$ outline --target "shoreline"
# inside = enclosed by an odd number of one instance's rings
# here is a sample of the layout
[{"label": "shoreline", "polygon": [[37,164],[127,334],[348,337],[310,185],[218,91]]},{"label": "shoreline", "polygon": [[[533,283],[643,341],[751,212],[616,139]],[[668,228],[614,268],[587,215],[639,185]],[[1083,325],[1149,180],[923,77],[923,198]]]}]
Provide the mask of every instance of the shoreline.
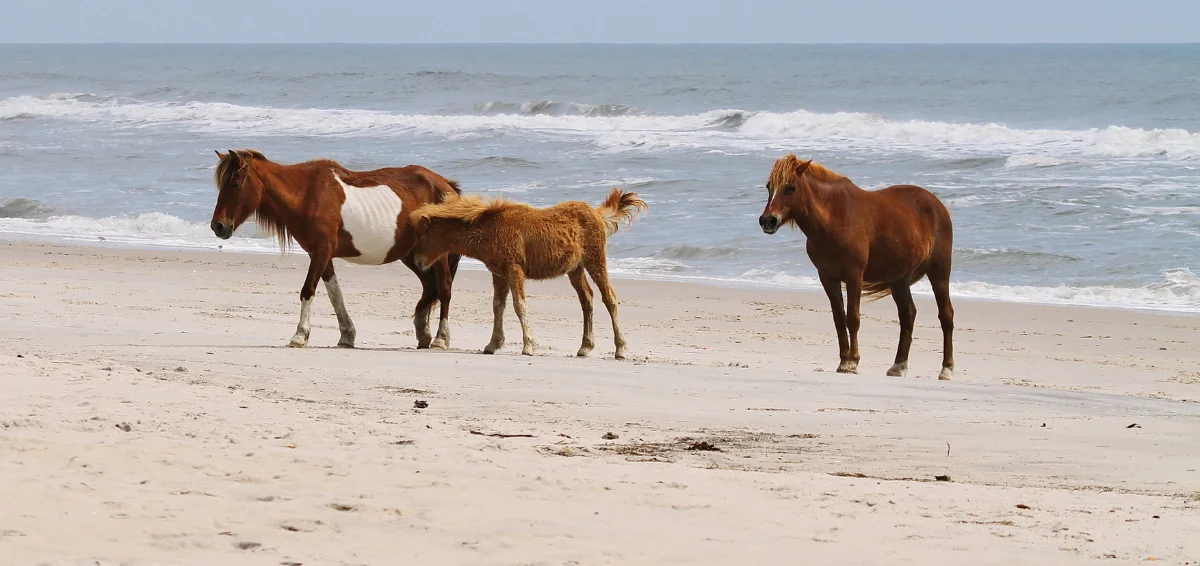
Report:
[{"label": "shoreline", "polygon": [[[986,296],[961,291],[961,285],[980,286],[1012,290],[1019,289],[1046,293],[1071,286],[1050,287],[1002,285],[976,281],[952,281],[952,299],[994,303],[1108,309],[1191,317],[1200,317],[1200,304],[1187,311],[1176,305],[1160,305],[1116,304],[1112,302],[1088,302],[1072,299],[1057,299]],[[268,249],[254,250],[241,248],[226,250],[217,247],[225,244],[217,243],[210,247],[147,242],[98,241],[89,239],[64,237],[48,238],[32,235],[0,233],[0,244],[7,242],[116,250],[139,250],[151,252],[208,253],[240,254],[254,256],[308,257],[298,246],[287,253]],[[610,273],[613,279],[635,281],[655,281],[699,285],[735,289],[811,293],[823,294],[822,289],[811,277],[782,275],[789,278],[802,279],[811,278],[811,283],[793,283],[752,281],[744,276],[723,276],[675,275],[646,272],[632,272],[611,265],[625,259],[610,257]],[[932,297],[925,279],[913,285],[913,295],[928,298]],[[1146,287],[1125,287],[1074,287],[1078,290],[1119,290],[1131,291],[1146,290]],[[460,268],[471,271],[486,271],[483,265],[465,257]],[[1167,270],[1164,274],[1180,270]]]},{"label": "shoreline", "polygon": [[608,315],[597,307],[593,357],[576,358],[582,314],[568,281],[529,282],[528,305],[538,356],[521,356],[515,315],[506,311],[507,346],[493,357],[478,353],[491,331],[491,279],[481,272],[460,271],[451,308],[452,350],[417,352],[410,318],[420,287],[408,269],[337,265],[338,279],[359,335],[356,350],[337,349],[337,324],[323,287],[313,303],[311,346],[300,350],[284,347],[295,327],[306,257],[110,249],[0,241],[4,287],[0,292],[0,478],[0,552],[16,563],[261,564],[389,563],[406,559],[438,563],[768,564],[796,554],[831,563],[960,564],[1106,564],[1158,560],[1180,565],[1200,555],[1200,464],[1193,451],[1200,424],[1200,318],[1108,309],[957,301],[955,380],[939,383],[941,337],[932,301],[920,296],[909,378],[886,378],[899,334],[891,301],[864,305],[860,375],[835,374],[836,342],[825,296],[806,292],[747,290],[654,281],[615,281],[629,360],[615,362]]}]

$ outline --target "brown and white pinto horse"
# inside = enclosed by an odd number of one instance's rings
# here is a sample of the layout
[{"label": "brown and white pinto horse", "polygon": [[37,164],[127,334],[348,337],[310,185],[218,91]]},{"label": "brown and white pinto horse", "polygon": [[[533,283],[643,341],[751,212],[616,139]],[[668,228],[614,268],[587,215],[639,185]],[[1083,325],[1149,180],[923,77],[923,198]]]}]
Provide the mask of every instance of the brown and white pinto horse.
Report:
[{"label": "brown and white pinto horse", "polygon": [[[772,235],[784,224],[796,225],[805,235],[807,253],[816,268],[831,305],[839,343],[841,363],[836,371],[855,374],[860,359],[857,335],[860,324],[860,297],[864,292],[870,297],[893,296],[898,310],[901,332],[895,363],[886,373],[890,376],[906,376],[916,310],[909,286],[928,275],[936,300],[943,336],[943,361],[939,380],[950,380],[954,368],[952,341],[954,312],[949,296],[953,234],[950,213],[934,194],[918,186],[894,185],[877,191],[864,191],[845,177],[812,162],[789,155],[777,160],[767,183],[768,201],[758,223],[764,232]],[[842,283],[846,289],[846,304],[843,308]]]},{"label": "brown and white pinto horse", "polygon": [[[225,240],[252,215],[262,229],[278,237],[281,248],[287,248],[293,238],[310,256],[310,267],[300,294],[301,310],[299,323],[289,346],[306,347],[310,332],[309,314],[318,279],[323,279],[340,327],[339,347],[354,347],[356,330],[345,308],[332,261],[333,257],[364,265],[380,265],[400,260],[418,276],[424,288],[413,315],[419,348],[448,348],[450,340],[448,318],[452,282],[460,256],[447,256],[428,271],[417,269],[411,254],[416,234],[409,228],[409,212],[425,204],[440,203],[448,196],[460,193],[457,184],[425,168],[414,165],[361,172],[351,171],[331,160],[317,160],[291,165],[273,163],[258,151],[246,149],[220,153],[215,178],[219,193],[210,226],[215,234]],[[428,317],[434,302],[441,302],[439,327],[436,341],[430,334]]]}]

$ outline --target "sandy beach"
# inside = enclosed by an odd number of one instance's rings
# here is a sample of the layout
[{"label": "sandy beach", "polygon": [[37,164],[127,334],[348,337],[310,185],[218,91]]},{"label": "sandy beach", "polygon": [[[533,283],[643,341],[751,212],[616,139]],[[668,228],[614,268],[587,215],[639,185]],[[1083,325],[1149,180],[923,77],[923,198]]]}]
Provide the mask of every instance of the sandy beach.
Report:
[{"label": "sandy beach", "polygon": [[582,324],[577,299],[566,279],[530,284],[528,303],[540,355],[520,357],[519,328],[510,307],[506,322],[508,345],[496,356],[479,355],[491,329],[490,279],[485,271],[462,271],[455,285],[451,352],[417,351],[409,317],[420,285],[403,266],[361,267],[338,262],[339,280],[358,332],[357,350],[336,349],[337,324],[322,287],[314,304],[310,348],[284,348],[295,327],[306,257],[112,249],[0,241],[0,564],[969,564],[1200,563],[1200,316],[957,300],[956,380],[938,383],[940,334],[931,298],[920,297],[909,378],[885,378],[898,339],[894,305],[887,299],[865,306],[860,375],[836,375],[837,352],[824,295],[624,279],[615,282],[631,359],[614,361],[611,326],[598,301],[594,357],[575,359]]}]

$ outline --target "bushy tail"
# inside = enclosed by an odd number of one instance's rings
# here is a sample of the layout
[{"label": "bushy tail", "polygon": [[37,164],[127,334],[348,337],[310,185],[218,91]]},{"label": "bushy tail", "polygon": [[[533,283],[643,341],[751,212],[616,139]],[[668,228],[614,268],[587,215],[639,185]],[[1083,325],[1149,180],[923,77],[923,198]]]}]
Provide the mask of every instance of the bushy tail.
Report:
[{"label": "bushy tail", "polygon": [[596,209],[604,221],[607,237],[615,234],[619,229],[623,220],[628,226],[639,213],[644,213],[649,206],[635,193],[623,191],[614,187],[603,203]]},{"label": "bushy tail", "polygon": [[[892,282],[864,282],[862,290],[862,298],[870,302],[886,297],[892,294]],[[921,266],[913,273],[909,276],[909,285],[914,284],[922,279],[926,274],[925,267]]]}]

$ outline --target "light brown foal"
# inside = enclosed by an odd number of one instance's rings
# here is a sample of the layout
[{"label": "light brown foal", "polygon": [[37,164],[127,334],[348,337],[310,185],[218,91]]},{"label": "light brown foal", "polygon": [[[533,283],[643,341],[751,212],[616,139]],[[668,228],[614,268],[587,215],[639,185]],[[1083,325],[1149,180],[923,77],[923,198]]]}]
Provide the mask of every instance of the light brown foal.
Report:
[{"label": "light brown foal", "polygon": [[619,329],[616,296],[607,276],[606,239],[617,231],[622,221],[631,222],[636,214],[646,209],[646,204],[635,194],[614,189],[598,208],[579,201],[565,202],[543,209],[499,199],[489,201],[473,196],[451,199],[442,204],[424,206],[412,214],[412,222],[420,235],[413,252],[417,265],[429,266],[452,252],[476,259],[485,264],[493,276],[494,296],[493,302],[494,320],[493,334],[483,353],[492,354],[504,345],[503,314],[508,293],[512,292],[514,305],[523,333],[523,354],[533,356],[535,345],[526,316],[525,279],[547,279],[567,275],[578,294],[583,314],[583,338],[577,356],[586,356],[594,348],[592,291],[584,275],[586,270],[598,287],[613,324],[616,359],[625,359],[626,343]]}]

